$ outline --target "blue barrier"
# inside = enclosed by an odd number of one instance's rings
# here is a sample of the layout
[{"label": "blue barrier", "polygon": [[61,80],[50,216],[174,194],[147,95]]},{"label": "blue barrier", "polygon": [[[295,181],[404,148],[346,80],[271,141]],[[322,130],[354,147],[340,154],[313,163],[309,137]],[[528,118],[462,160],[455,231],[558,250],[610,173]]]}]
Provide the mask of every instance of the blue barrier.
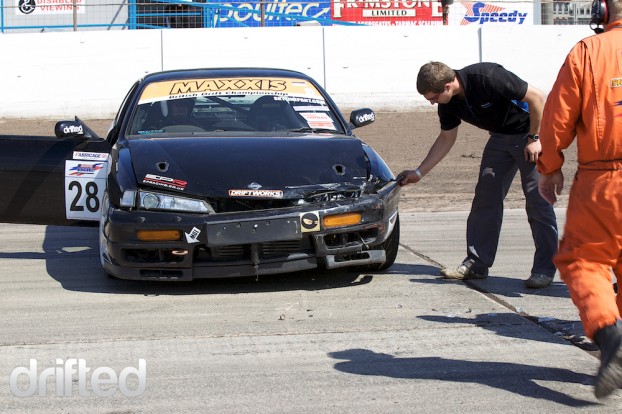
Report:
[{"label": "blue barrier", "polygon": [[[303,13],[310,11],[303,8],[300,12],[291,13],[275,12],[270,10],[286,4],[308,5],[313,4],[319,5],[313,10],[322,8],[326,15],[330,16],[330,1],[295,3],[269,3],[262,0],[248,0],[247,4],[257,4],[252,10],[239,6],[228,5],[220,1],[211,0],[207,3],[195,2],[181,2],[177,0],[157,0],[150,5],[162,4],[171,5],[182,5],[186,9],[180,12],[144,13],[137,11],[134,15],[136,28],[152,28],[154,23],[143,23],[154,17],[161,17],[166,18],[177,17],[188,20],[186,24],[179,27],[204,27],[211,28],[234,27],[253,27],[292,26],[302,22],[313,21],[323,26],[338,25],[361,25],[356,23],[333,20],[319,15],[308,16]],[[244,14],[243,19],[234,19],[227,17],[227,22],[221,22],[220,15]],[[155,25],[161,27],[170,27],[170,25]],[[199,19],[191,19],[194,17]]]},{"label": "blue barrier", "polygon": [[[127,29],[131,30],[193,27],[212,28],[239,27],[268,27],[302,25],[309,21],[321,26],[342,25],[362,25],[357,23],[331,19],[331,0],[308,1],[290,0],[247,0],[243,3],[239,2],[225,2],[218,0],[200,0],[196,1],[174,0],[133,0],[116,4],[93,2],[101,0],[66,0],[62,1],[38,0],[20,0],[16,7],[13,0],[0,0],[0,32],[17,31],[52,31],[106,29]],[[120,14],[122,21],[116,21]]]}]

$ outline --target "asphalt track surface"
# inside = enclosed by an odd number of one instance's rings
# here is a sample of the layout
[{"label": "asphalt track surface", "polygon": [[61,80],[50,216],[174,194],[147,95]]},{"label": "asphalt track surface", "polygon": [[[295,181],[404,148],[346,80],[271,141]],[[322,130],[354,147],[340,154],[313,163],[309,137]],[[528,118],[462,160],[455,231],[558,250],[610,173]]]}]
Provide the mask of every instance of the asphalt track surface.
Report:
[{"label": "asphalt track surface", "polygon": [[[72,228],[0,224],[0,282],[4,298],[0,303],[0,411],[15,413],[151,413],[155,412],[232,413],[481,413],[619,412],[622,407],[622,391],[601,403],[592,396],[592,381],[598,365],[593,346],[585,338],[564,284],[557,279],[548,289],[528,290],[523,285],[533,252],[523,211],[507,209],[497,261],[488,279],[464,282],[439,279],[438,266],[455,264],[461,259],[466,212],[402,213],[402,243],[396,264],[384,273],[324,272],[313,271],[267,277],[221,280],[201,280],[190,283],[144,283],[107,278],[99,268],[96,228]],[[79,360],[91,371],[73,372],[64,370],[72,358]],[[101,380],[103,370],[115,377],[109,384],[92,384],[95,371]],[[134,370],[123,384],[118,378],[132,366]],[[144,381],[140,380],[140,359],[145,360]],[[38,380],[48,372],[47,387]],[[22,373],[12,384],[11,373]]]},{"label": "asphalt track surface", "polygon": [[[395,265],[383,273],[329,272],[312,271],[254,278],[168,283],[122,281],[106,277],[99,268],[97,229],[0,224],[0,376],[0,413],[420,413],[618,413],[622,407],[622,390],[603,402],[593,398],[592,382],[598,366],[597,349],[584,337],[576,310],[558,276],[551,287],[535,291],[522,286],[531,266],[534,246],[516,187],[509,194],[497,260],[487,279],[463,282],[440,279],[439,266],[455,266],[463,259],[466,218],[482,143],[482,135],[465,127],[454,151],[420,185],[407,188],[400,202],[402,228],[401,247]],[[396,173],[419,162],[435,136],[435,116],[390,113],[379,116],[374,129],[360,131]],[[0,133],[32,131],[35,126],[2,121]],[[564,198],[557,207],[560,230],[564,228]]]}]

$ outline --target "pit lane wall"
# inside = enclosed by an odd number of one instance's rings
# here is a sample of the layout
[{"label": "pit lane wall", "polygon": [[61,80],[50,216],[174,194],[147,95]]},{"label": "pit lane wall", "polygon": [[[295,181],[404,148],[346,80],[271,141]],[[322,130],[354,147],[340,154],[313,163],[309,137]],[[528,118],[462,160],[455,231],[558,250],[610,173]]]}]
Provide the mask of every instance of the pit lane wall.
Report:
[{"label": "pit lane wall", "polygon": [[550,90],[566,54],[577,41],[594,33],[586,26],[526,26],[499,24],[479,26],[405,26],[401,27],[366,26],[294,27],[211,29],[175,29],[128,31],[101,31],[15,34],[0,35],[0,118],[38,118],[47,119],[72,118],[75,114],[84,119],[104,119],[113,117],[131,85],[144,74],[155,71],[192,67],[263,66],[293,69],[309,74],[322,84],[342,108],[370,107],[376,110],[411,110],[430,106],[417,92],[415,82],[420,65],[432,60],[442,61],[456,68],[480,61],[496,61],[546,92]]}]

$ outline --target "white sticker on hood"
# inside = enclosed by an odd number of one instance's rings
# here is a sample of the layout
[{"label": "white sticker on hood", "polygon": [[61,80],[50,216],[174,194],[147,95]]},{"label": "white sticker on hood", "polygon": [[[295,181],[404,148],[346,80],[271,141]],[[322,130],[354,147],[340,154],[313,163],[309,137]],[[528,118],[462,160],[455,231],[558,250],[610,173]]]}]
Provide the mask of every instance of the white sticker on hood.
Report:
[{"label": "white sticker on hood", "polygon": [[255,189],[229,189],[228,193],[230,197],[242,197],[265,198],[283,198],[283,190]]},{"label": "white sticker on hood", "polygon": [[180,190],[184,190],[187,184],[187,182],[183,180],[175,179],[168,177],[152,174],[146,174],[142,182],[146,184],[150,184],[168,188]]},{"label": "white sticker on hood", "polygon": [[73,153],[73,157],[74,159],[83,160],[93,160],[95,161],[100,160],[104,161],[108,159],[109,155],[108,153],[85,152],[81,151],[74,151]]}]

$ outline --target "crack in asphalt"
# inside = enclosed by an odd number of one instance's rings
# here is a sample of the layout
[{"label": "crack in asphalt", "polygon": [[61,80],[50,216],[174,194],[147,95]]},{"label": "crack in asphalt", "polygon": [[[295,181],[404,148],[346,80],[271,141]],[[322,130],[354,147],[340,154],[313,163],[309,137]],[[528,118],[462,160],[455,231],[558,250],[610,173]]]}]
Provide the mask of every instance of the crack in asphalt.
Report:
[{"label": "crack in asphalt", "polygon": [[[599,348],[585,336],[572,334],[567,332],[567,328],[563,327],[563,323],[554,318],[544,320],[541,318],[535,317],[517,308],[501,297],[486,290],[470,280],[461,280],[467,287],[478,292],[526,320],[538,326],[567,341],[571,344],[596,357],[599,358]],[[400,246],[420,258],[440,268],[447,267],[432,258],[413,249],[406,245],[400,243]]]}]

